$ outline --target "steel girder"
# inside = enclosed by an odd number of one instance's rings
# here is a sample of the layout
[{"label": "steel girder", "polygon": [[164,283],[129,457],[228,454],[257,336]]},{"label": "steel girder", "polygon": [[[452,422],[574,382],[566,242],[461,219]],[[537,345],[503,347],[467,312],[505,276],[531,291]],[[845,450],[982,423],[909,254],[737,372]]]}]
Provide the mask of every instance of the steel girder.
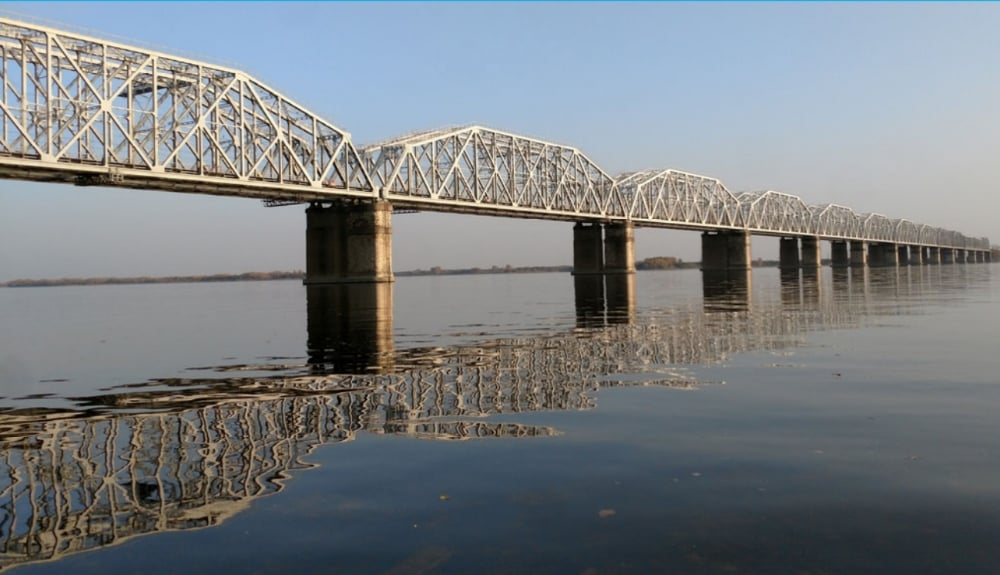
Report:
[{"label": "steel girder", "polygon": [[807,206],[798,197],[771,191],[734,195],[717,179],[671,170],[655,170],[626,174],[615,180],[577,149],[476,126],[421,132],[366,148],[362,157],[351,143],[350,135],[239,70],[0,17],[0,177],[264,198],[276,205],[348,197],[390,199],[401,207],[475,212],[570,220],[632,221],[640,225],[701,229],[741,229],[752,232],[917,244],[988,250],[990,240],[877,215],[857,214],[841,205]]},{"label": "steel girder", "polygon": [[740,206],[744,219],[745,225],[748,230],[787,234],[809,234],[813,231],[811,226],[812,214],[806,204],[797,196],[768,190],[760,192],[745,192],[738,195]]},{"label": "steel girder", "polygon": [[13,178],[277,198],[324,197],[333,190],[339,195],[373,196],[375,192],[348,134],[241,71],[0,17],[0,175]]},{"label": "steel girder", "polygon": [[530,212],[538,217],[557,217],[570,220],[585,217],[623,216],[624,209],[613,193],[613,179],[577,149],[478,126],[464,126],[414,134],[366,147],[362,151],[367,168],[384,199],[407,205],[450,204],[456,211],[497,212]]},{"label": "steel girder", "polygon": [[835,204],[810,206],[812,224],[816,236],[843,239],[860,239],[862,235],[862,221],[859,215],[850,208]]},{"label": "steel girder", "polygon": [[615,181],[616,194],[625,205],[627,218],[637,222],[655,225],[668,222],[688,227],[741,229],[745,227],[736,197],[718,179],[667,169],[623,174]]}]

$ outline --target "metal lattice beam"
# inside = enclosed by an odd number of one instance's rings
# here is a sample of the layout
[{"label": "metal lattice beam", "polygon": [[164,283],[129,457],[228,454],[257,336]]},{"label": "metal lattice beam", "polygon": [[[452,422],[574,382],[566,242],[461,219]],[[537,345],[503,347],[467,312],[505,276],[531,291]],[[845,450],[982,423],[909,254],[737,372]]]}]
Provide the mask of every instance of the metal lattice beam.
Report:
[{"label": "metal lattice beam", "polygon": [[989,250],[989,240],[873,214],[860,214],[839,205],[809,206],[796,196],[772,191],[733,194],[717,179],[668,169],[629,173],[614,179],[576,148],[477,126],[457,127],[412,134],[368,147],[359,154],[348,134],[240,70],[0,17],[0,177],[32,180],[265,198],[270,206],[345,198],[389,199],[396,207],[576,221],[632,221],[635,225],[690,229],[739,229],[758,234],[793,235]]},{"label": "metal lattice beam", "polygon": [[466,126],[413,134],[364,148],[363,153],[367,168],[377,186],[381,188],[383,198],[406,206],[423,207],[446,204],[453,210],[514,215],[530,213],[532,217],[552,217],[566,219],[621,214],[621,206],[612,201],[613,179],[577,149],[478,126]]},{"label": "metal lattice beam", "polygon": [[0,17],[0,175],[25,179],[273,198],[325,197],[330,193],[372,197],[374,190],[348,134],[243,72]]}]

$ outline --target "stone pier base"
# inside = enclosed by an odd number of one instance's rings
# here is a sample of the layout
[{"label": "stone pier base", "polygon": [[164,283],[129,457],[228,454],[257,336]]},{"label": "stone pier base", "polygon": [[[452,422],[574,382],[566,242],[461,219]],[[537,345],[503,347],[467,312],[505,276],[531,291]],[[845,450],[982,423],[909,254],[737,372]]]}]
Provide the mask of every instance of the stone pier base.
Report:
[{"label": "stone pier base", "polygon": [[702,232],[702,249],[701,270],[708,271],[747,270],[751,268],[750,233],[741,231],[721,231],[719,232]]},{"label": "stone pier base", "polygon": [[306,239],[306,275],[303,283],[309,285],[352,283],[392,282],[391,247],[392,232],[391,225],[392,206],[387,201],[346,201],[327,206],[312,204],[306,211],[307,222]]}]

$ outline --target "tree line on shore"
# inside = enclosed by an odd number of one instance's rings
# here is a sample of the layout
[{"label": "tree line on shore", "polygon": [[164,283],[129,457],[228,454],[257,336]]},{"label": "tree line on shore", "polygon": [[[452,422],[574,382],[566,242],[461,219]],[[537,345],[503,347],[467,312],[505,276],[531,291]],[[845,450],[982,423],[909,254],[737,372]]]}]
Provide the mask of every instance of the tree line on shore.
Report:
[{"label": "tree line on shore", "polygon": [[292,279],[301,279],[305,274],[301,271],[273,271],[271,272],[249,272],[238,274],[219,274],[195,276],[137,277],[107,277],[85,278],[31,279],[16,279],[0,285],[4,287],[37,287],[83,285],[110,285],[133,284],[218,282],[247,281],[258,281]]},{"label": "tree line on shore", "polygon": [[[302,270],[290,271],[251,272],[237,274],[219,274],[194,276],[138,277],[108,277],[41,279],[17,279],[4,283],[0,283],[0,287],[36,287],[139,284],[256,281],[303,279],[305,275]],[[437,266],[427,269],[396,272],[395,276],[460,275],[514,273],[572,272],[572,266],[567,265],[545,266],[494,266],[487,268],[476,267],[472,268],[448,269]],[[699,262],[685,262],[679,258],[667,256],[650,257],[635,263],[636,270],[658,270],[695,268],[699,267]],[[765,261],[759,260],[752,263],[756,266],[778,265],[776,261]]]}]

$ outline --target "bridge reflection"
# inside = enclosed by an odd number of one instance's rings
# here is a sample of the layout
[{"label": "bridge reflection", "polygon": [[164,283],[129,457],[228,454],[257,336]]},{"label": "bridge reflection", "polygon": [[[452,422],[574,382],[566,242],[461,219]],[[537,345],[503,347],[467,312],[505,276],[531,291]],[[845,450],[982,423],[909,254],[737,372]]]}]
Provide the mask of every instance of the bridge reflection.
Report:
[{"label": "bridge reflection", "polygon": [[317,446],[349,441],[362,432],[444,440],[547,437],[560,433],[550,427],[490,421],[488,415],[594,408],[593,392],[609,386],[659,386],[691,390],[701,385],[684,366],[710,364],[742,351],[783,349],[795,345],[807,331],[857,327],[869,316],[910,313],[909,297],[956,285],[954,274],[945,282],[940,267],[834,275],[830,294],[818,276],[782,274],[778,301],[753,301],[749,283],[730,276],[718,284],[705,284],[703,303],[636,312],[634,275],[575,277],[577,329],[538,336],[499,339],[446,348],[394,349],[391,284],[308,287],[308,361],[261,377],[228,377],[248,366],[218,366],[217,371],[226,377],[158,380],[115,388],[113,393],[78,399],[77,410],[10,410],[0,415],[0,568],[46,560],[122,542],[139,535],[216,526],[260,497],[280,491],[296,471],[311,467],[305,457]]}]

